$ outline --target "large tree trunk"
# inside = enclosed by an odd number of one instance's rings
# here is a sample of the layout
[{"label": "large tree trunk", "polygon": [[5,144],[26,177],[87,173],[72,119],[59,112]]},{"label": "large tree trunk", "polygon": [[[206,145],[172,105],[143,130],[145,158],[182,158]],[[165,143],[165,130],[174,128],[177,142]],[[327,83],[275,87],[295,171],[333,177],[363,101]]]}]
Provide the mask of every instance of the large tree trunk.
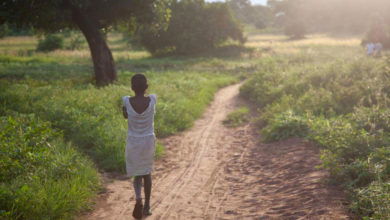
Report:
[{"label": "large tree trunk", "polygon": [[72,12],[73,19],[85,37],[88,43],[93,61],[94,67],[95,76],[96,84],[99,86],[103,86],[111,83],[117,80],[117,75],[113,58],[111,51],[108,47],[96,21],[91,20],[78,9],[73,7]]}]

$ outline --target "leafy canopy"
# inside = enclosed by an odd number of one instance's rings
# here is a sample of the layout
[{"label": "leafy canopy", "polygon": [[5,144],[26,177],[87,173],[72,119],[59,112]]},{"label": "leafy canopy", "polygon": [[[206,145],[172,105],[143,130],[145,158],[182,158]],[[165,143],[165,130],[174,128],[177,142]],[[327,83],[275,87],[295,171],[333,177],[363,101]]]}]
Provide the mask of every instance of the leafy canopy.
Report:
[{"label": "leafy canopy", "polygon": [[140,38],[141,45],[154,54],[168,53],[185,54],[191,54],[206,51],[214,48],[229,39],[241,42],[245,42],[241,26],[234,17],[227,3],[207,3],[203,0],[184,0],[178,1],[176,0],[171,2],[170,9],[171,11],[168,26],[164,28],[151,29],[150,27],[140,27],[134,34]]},{"label": "leafy canopy", "polygon": [[154,16],[160,3],[154,0],[44,0],[3,0],[0,4],[0,24],[5,23],[10,23],[18,25],[20,27],[26,26],[35,28],[41,30],[52,32],[67,28],[74,28],[76,27],[72,17],[72,9],[78,9],[100,28],[104,28],[117,22],[129,20],[131,17],[135,17],[137,22],[143,23],[150,22],[157,17]]}]

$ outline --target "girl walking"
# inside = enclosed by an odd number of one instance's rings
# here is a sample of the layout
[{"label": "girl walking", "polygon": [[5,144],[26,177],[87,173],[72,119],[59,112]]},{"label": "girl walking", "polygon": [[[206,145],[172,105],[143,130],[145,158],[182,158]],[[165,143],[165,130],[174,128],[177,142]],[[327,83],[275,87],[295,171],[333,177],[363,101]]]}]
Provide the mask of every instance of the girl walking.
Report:
[{"label": "girl walking", "polygon": [[[135,97],[125,96],[122,98],[123,102],[123,114],[124,118],[128,119],[128,128],[125,155],[127,176],[134,176],[134,180],[133,182],[136,198],[136,202],[132,216],[139,220],[143,216],[151,215],[150,204],[151,189],[152,185],[151,174],[153,167],[155,148],[154,119],[156,100],[156,95],[152,94],[148,96],[144,96],[148,86],[146,77],[142,74],[136,74],[131,79],[131,88],[135,93]],[[144,186],[145,202],[143,205],[141,196],[142,180],[144,181]]]}]

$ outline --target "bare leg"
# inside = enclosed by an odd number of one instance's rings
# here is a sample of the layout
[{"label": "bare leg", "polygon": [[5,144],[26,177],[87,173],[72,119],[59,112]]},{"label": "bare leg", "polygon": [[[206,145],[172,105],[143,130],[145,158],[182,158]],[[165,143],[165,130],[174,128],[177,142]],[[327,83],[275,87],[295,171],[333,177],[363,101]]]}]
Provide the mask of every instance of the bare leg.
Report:
[{"label": "bare leg", "polygon": [[151,191],[152,183],[151,174],[148,174],[143,176],[144,180],[144,186],[145,202],[145,207],[149,208],[150,206],[150,201]]},{"label": "bare leg", "polygon": [[136,198],[137,201],[141,199],[142,182],[142,176],[135,176],[134,179],[133,184],[135,192]]},{"label": "bare leg", "polygon": [[145,216],[152,215],[152,213],[150,209],[150,203],[151,189],[152,185],[151,174],[150,174],[142,176],[144,177],[144,187],[145,199],[145,203],[144,207],[143,212]]}]

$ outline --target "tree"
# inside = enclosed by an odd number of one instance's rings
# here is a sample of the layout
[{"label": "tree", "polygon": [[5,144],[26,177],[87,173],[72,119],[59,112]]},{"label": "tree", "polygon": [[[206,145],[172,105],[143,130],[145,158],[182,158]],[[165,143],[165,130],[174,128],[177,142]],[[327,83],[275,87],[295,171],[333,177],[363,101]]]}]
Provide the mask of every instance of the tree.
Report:
[{"label": "tree", "polygon": [[235,17],[241,22],[247,24],[251,24],[255,25],[256,28],[261,29],[265,28],[270,25],[271,22],[273,18],[272,10],[268,7],[260,5],[251,5],[251,2],[248,0],[229,0],[227,1]]},{"label": "tree", "polygon": [[148,51],[154,54],[161,54],[172,53],[184,55],[199,53],[214,49],[229,38],[243,43],[245,40],[243,34],[241,25],[235,19],[229,7],[226,3],[207,3],[203,0],[174,0],[170,6],[171,12],[170,19],[166,28],[155,30],[150,30],[150,28],[141,29],[136,32],[140,35],[141,43]]},{"label": "tree", "polygon": [[252,9],[251,2],[248,0],[229,0],[228,3],[233,12],[238,20],[244,23],[251,23],[251,22],[248,17],[252,15]]},{"label": "tree", "polygon": [[306,29],[304,20],[302,15],[303,11],[302,9],[305,4],[305,0],[268,0],[268,4],[273,10],[277,24],[285,28],[285,34],[289,36],[294,39],[303,38],[306,33]]},{"label": "tree", "polygon": [[8,25],[5,23],[1,25],[0,26],[0,38],[2,38],[8,35],[9,31]]},{"label": "tree", "polygon": [[309,32],[320,32],[343,33],[361,34],[372,28],[373,23],[385,23],[390,17],[388,12],[390,8],[390,0],[304,0],[268,0],[268,6],[273,10],[275,17],[276,25],[283,27],[289,26],[286,31],[289,32],[296,27],[301,30],[305,29]]},{"label": "tree", "polygon": [[155,0],[49,0],[3,0],[0,4],[0,24],[8,23],[15,24],[20,27],[33,27],[38,30],[46,32],[53,32],[68,28],[80,29],[88,43],[93,61],[96,83],[101,86],[111,83],[117,79],[117,75],[112,54],[106,43],[101,31],[102,29],[121,21],[128,21],[131,17],[135,21],[141,23],[151,23],[157,18],[156,13],[159,1]]}]

